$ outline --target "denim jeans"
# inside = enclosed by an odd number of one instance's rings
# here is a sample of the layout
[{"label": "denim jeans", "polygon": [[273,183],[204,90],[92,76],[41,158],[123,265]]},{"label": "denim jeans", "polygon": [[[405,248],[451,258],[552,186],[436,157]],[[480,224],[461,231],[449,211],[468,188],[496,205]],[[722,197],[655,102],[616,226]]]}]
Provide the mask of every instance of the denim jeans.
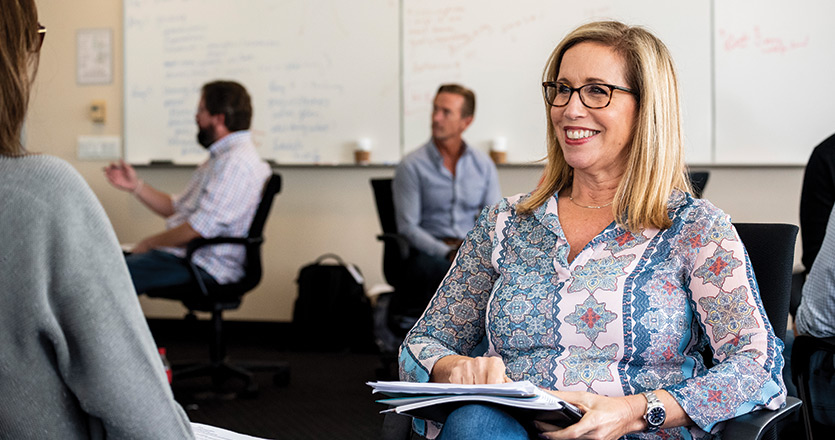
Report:
[{"label": "denim jeans", "polygon": [[[139,254],[131,254],[126,256],[126,262],[135,288],[138,294],[143,293],[150,289],[162,287],[174,286],[187,283],[193,278],[186,260],[169,253],[157,250],[151,251]],[[198,271],[203,279],[214,284],[214,279],[205,271],[198,267]]]},{"label": "denim jeans", "polygon": [[522,424],[516,419],[496,406],[481,404],[467,404],[450,413],[437,440],[526,440],[537,437],[531,436]]}]

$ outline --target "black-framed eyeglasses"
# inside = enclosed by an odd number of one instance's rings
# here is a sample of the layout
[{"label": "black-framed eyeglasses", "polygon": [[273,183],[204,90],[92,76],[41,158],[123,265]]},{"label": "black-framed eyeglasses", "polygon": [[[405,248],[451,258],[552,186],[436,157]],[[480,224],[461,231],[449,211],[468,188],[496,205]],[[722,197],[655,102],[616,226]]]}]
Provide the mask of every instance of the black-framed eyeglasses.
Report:
[{"label": "black-framed eyeglasses", "polygon": [[38,24],[38,28],[37,32],[39,37],[39,48],[42,46],[44,41],[47,30],[47,28],[39,23]]},{"label": "black-framed eyeglasses", "polygon": [[607,107],[610,104],[614,90],[623,91],[637,96],[636,92],[628,88],[608,84],[596,83],[591,83],[575,88],[569,86],[563,83],[550,81],[542,83],[545,100],[548,104],[555,107],[562,107],[568,104],[574,92],[578,92],[581,101],[584,106],[591,109],[599,109]]}]

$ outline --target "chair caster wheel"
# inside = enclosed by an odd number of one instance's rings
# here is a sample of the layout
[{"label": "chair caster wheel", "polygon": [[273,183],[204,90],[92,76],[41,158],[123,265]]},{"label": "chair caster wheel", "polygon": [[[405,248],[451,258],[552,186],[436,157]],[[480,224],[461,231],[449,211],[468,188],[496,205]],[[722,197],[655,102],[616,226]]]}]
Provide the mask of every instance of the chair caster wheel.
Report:
[{"label": "chair caster wheel", "polygon": [[259,393],[259,389],[256,383],[251,383],[250,384],[249,383],[241,394],[242,397],[247,398],[254,398],[258,397]]},{"label": "chair caster wheel", "polygon": [[289,385],[290,381],[290,371],[281,371],[273,374],[273,381],[274,385],[279,386],[285,386]]}]

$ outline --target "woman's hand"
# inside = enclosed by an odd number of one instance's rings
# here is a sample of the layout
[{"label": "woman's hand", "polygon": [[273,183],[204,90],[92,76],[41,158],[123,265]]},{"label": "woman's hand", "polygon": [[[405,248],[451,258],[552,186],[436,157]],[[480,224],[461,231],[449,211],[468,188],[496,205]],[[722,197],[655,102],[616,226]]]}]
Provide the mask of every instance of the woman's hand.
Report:
[{"label": "woman's hand", "polygon": [[584,412],[582,419],[573,425],[563,428],[545,422],[535,421],[536,427],[542,432],[539,437],[552,440],[563,439],[616,439],[632,432],[642,431],[646,426],[643,416],[646,410],[647,402],[645,397],[641,395],[636,395],[621,397],[607,397],[585,392],[571,392],[549,391],[553,395],[576,406]]},{"label": "woman's hand", "polygon": [[431,382],[463,384],[492,384],[503,383],[512,381],[506,376],[506,367],[501,358],[487,356],[471,357],[456,355],[450,355],[442,358],[435,363],[431,377]]}]

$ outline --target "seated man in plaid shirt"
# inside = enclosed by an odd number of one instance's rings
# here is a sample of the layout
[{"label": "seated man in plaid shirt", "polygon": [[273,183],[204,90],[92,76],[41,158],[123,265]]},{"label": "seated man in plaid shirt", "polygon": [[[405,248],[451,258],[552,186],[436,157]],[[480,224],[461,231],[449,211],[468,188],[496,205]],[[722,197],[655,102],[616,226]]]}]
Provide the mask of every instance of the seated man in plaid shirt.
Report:
[{"label": "seated man in plaid shirt", "polygon": [[[197,141],[209,151],[211,157],[198,167],[184,191],[177,195],[170,195],[156,189],[139,179],[133,167],[122,161],[110,164],[104,171],[108,181],[118,189],[130,192],[152,211],[166,219],[166,230],[141,240],[126,259],[136,291],[142,293],[149,289],[182,284],[190,280],[191,274],[184,258],[186,244],[197,237],[243,236],[247,233],[260,200],[263,186],[271,172],[268,164],[258,156],[249,131],[252,113],[250,96],[242,85],[229,81],[216,81],[204,85],[196,116],[198,128]],[[201,276],[204,280],[223,284],[236,281],[243,276],[244,251],[243,247],[226,244],[202,248],[196,252],[194,258]]]}]

